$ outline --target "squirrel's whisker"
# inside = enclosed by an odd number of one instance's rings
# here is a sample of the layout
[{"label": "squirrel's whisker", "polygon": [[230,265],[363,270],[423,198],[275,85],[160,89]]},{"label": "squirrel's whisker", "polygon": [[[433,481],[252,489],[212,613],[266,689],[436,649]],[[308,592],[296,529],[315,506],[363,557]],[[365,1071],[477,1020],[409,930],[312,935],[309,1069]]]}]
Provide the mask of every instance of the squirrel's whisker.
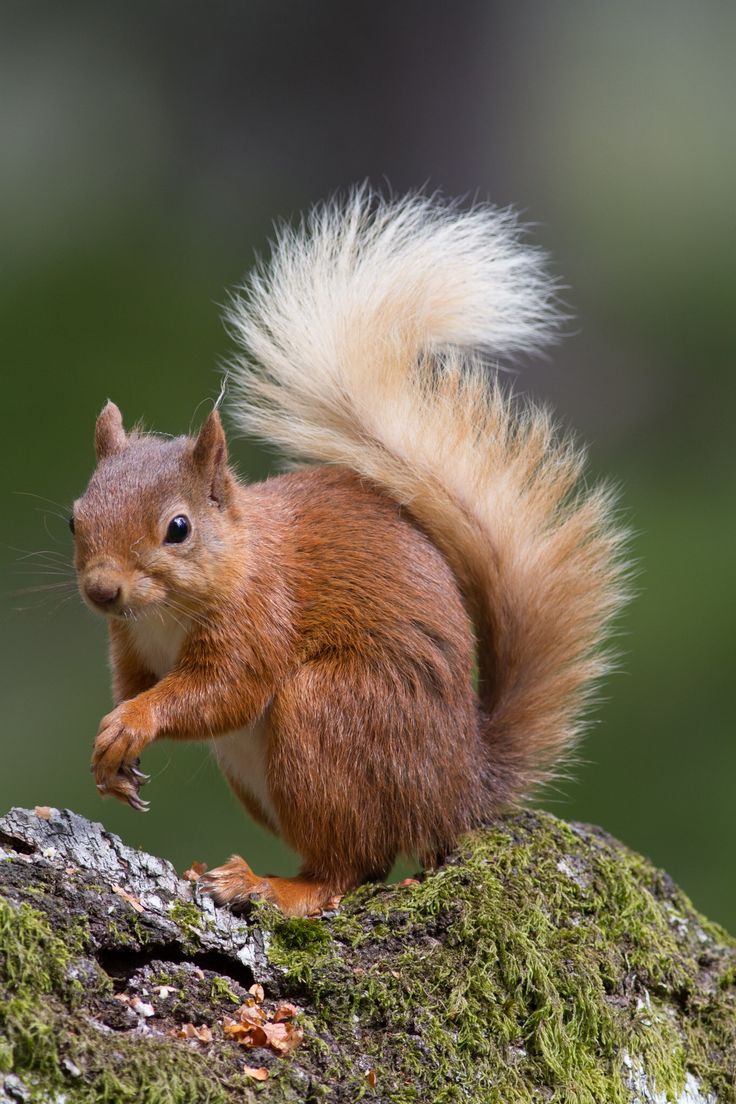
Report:
[{"label": "squirrel's whisker", "polygon": [[76,592],[76,585],[72,580],[59,582],[21,588],[12,592],[12,596],[20,596],[33,593],[53,591],[60,589],[66,589]]},{"label": "squirrel's whisker", "polygon": [[[46,612],[48,617],[55,615],[64,604],[70,601],[75,597],[72,593],[59,599],[52,608]],[[39,606],[44,604],[46,603],[39,603]]]},{"label": "squirrel's whisker", "polygon": [[54,517],[62,521],[65,527],[68,525],[68,514],[64,514],[56,510],[52,510],[47,507],[34,507],[34,511],[43,515],[46,520],[49,516]]},{"label": "squirrel's whisker", "polygon": [[12,546],[4,546],[10,551],[20,553],[17,559],[22,560],[43,556],[49,556],[56,557],[61,560],[62,559],[68,562],[69,557],[63,553],[54,549],[32,550],[25,550],[16,548]]},{"label": "squirrel's whisker", "polygon": [[[44,530],[49,538],[57,543],[61,543],[58,537],[49,529],[48,520],[48,513],[45,513],[43,519]],[[66,527],[68,520],[69,519],[58,514],[55,514],[56,517],[63,521]]]},{"label": "squirrel's whisker", "polygon": [[63,512],[71,510],[68,504],[62,503],[39,494],[33,492],[19,491],[17,490],[10,493],[19,496],[30,497],[50,504]]},{"label": "squirrel's whisker", "polygon": [[33,564],[18,565],[13,569],[15,574],[32,575],[65,575],[73,579],[76,575],[72,567],[64,567],[59,564],[37,562]]}]

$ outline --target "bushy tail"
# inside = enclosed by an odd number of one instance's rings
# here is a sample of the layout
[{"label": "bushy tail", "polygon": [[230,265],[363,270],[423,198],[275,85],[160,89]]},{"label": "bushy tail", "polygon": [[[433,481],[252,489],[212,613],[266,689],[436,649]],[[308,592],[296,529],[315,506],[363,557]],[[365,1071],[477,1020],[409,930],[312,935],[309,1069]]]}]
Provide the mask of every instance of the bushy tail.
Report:
[{"label": "bushy tail", "polygon": [[238,428],[271,441],[292,457],[346,465],[374,481],[410,510],[450,560],[475,620],[484,729],[498,786],[512,799],[544,779],[574,741],[591,686],[607,667],[600,645],[606,625],[623,600],[622,534],[612,522],[612,497],[607,489],[578,490],[583,454],[557,433],[547,412],[505,393],[487,358],[541,346],[555,325],[554,287],[544,274],[539,253],[521,243],[513,217],[484,206],[466,212],[419,196],[385,202],[361,188],[344,204],[319,207],[297,228],[280,230],[269,265],[258,269],[232,303],[227,316],[244,354],[235,364],[233,412]]}]

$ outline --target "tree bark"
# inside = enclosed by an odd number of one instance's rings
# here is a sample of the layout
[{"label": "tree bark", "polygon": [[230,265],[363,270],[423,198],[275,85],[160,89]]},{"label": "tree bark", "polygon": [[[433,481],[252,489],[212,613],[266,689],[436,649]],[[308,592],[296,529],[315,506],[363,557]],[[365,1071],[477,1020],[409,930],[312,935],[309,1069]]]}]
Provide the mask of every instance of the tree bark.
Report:
[{"label": "tree bark", "polygon": [[129,848],[102,827],[68,811],[14,809],[0,820],[0,1103],[130,1101],[142,1104],[265,1101],[499,1102],[579,1102],[583,1104],[732,1104],[736,1099],[736,944],[726,933],[700,916],[668,877],[597,829],[530,812],[511,815],[467,839],[442,868],[400,886],[367,885],[344,899],[335,912],[311,919],[286,919],[262,902],[239,917],[216,907],[166,861]]}]

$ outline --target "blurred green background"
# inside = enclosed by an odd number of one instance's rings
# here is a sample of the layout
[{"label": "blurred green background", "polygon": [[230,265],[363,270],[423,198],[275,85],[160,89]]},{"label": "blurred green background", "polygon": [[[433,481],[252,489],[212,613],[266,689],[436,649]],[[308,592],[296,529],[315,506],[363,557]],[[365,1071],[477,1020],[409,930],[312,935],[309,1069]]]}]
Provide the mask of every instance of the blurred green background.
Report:
[{"label": "blurred green background", "polygon": [[[575,318],[567,338],[544,362],[521,366],[516,385],[546,399],[590,443],[593,468],[619,482],[639,565],[638,596],[620,623],[621,672],[610,678],[575,777],[544,800],[556,813],[597,822],[668,869],[707,914],[736,929],[736,742],[733,737],[735,462],[733,431],[736,280],[733,213],[736,190],[732,63],[736,16],[733,4],[445,3],[271,3],[4,3],[0,9],[0,148],[2,395],[2,744],[0,804],[71,806],[183,867],[196,858],[214,864],[238,849],[262,870],[291,871],[295,857],[250,823],[220,778],[207,746],[158,746],[146,754],[152,809],[147,818],[97,797],[87,766],[98,719],[110,707],[104,628],[67,589],[18,594],[18,590],[66,579],[35,573],[25,553],[49,549],[62,564],[72,551],[65,519],[92,468],[92,421],[108,395],[120,403],[127,418],[175,434],[197,424],[219,387],[218,365],[229,351],[218,306],[268,240],[271,222],[366,176],[397,191],[423,186],[519,208],[565,282]],[[243,441],[232,449],[242,474],[254,479],[269,470],[268,457]]]}]

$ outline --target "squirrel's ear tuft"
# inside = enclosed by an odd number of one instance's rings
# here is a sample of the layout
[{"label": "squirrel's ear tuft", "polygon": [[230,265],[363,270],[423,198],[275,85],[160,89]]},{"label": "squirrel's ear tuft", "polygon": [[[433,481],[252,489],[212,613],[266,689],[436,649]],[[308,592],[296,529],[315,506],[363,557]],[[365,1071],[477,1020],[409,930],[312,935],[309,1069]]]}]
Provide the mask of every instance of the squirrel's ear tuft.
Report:
[{"label": "squirrel's ear tuft", "polygon": [[127,445],[127,439],[120,410],[113,402],[108,400],[97,419],[95,430],[95,448],[98,461],[123,451]]},{"label": "squirrel's ear tuft", "polygon": [[208,491],[210,498],[220,506],[226,505],[229,501],[232,489],[232,481],[227,466],[227,444],[219,413],[215,408],[209,415],[201,428],[195,443],[192,455],[197,470],[208,483]]}]

